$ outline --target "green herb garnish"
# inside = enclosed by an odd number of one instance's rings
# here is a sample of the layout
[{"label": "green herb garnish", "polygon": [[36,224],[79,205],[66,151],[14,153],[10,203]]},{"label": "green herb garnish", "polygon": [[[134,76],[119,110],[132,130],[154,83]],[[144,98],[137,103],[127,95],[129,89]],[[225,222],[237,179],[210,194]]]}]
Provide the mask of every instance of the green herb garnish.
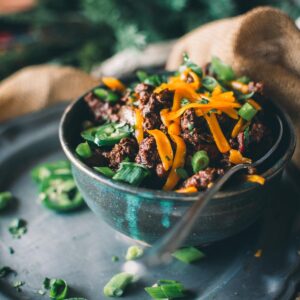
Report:
[{"label": "green herb garnish", "polygon": [[250,103],[246,103],[239,109],[238,113],[244,120],[249,121],[256,115],[257,111]]},{"label": "green herb garnish", "polygon": [[203,73],[201,67],[196,64],[193,62],[192,62],[187,53],[184,53],[183,56],[183,64],[179,67],[179,71],[181,72],[185,70],[187,68],[191,69],[194,73],[195,73],[201,78]]},{"label": "green herb garnish", "polygon": [[125,255],[126,260],[133,260],[142,256],[144,251],[143,250],[141,247],[135,245],[130,247],[129,247],[127,251],[126,256]]},{"label": "green herb garnish", "polygon": [[234,79],[235,77],[234,71],[233,71],[232,67],[222,62],[219,58],[215,57],[213,57],[211,61],[211,65],[210,66],[213,73],[216,74],[216,75],[219,80],[226,81],[230,81]]},{"label": "green herb garnish", "polygon": [[205,169],[209,164],[210,160],[209,161],[209,157],[206,151],[202,150],[198,151],[193,155],[191,162],[194,173],[196,173],[200,171]]},{"label": "green herb garnish", "polygon": [[23,291],[21,289],[21,288],[24,284],[25,286],[25,282],[23,281],[16,281],[13,283],[13,287],[19,292]]},{"label": "green herb garnish", "polygon": [[94,167],[95,170],[105,176],[109,178],[112,178],[115,174],[115,173],[111,168],[103,166],[104,167]]},{"label": "green herb garnish", "polygon": [[0,270],[0,278],[3,278],[9,275],[10,274],[15,274],[15,275],[17,274],[16,271],[7,266],[3,266],[5,267],[1,267]]},{"label": "green herb garnish", "polygon": [[115,256],[112,256],[111,260],[113,261],[111,262],[115,262],[119,261],[119,257],[114,255]]},{"label": "green herb garnish", "polygon": [[115,92],[108,90],[107,90],[103,88],[95,88],[93,92],[96,97],[103,101],[111,103],[115,103],[119,100],[119,96]]},{"label": "green herb garnish", "polygon": [[176,168],[175,171],[178,176],[182,179],[187,179],[189,176],[188,172],[183,168]]},{"label": "green herb garnish", "polygon": [[124,273],[120,273],[113,276],[110,280],[104,287],[103,291],[105,296],[110,297],[119,297],[123,295],[125,289],[133,280],[133,275],[123,272]]},{"label": "green herb garnish", "polygon": [[218,84],[217,80],[214,78],[210,76],[206,76],[202,79],[201,83],[204,88],[211,92],[214,90],[214,89]]},{"label": "green herb garnish", "polygon": [[2,210],[6,208],[13,198],[13,196],[11,192],[7,191],[5,192],[0,192],[0,210]]},{"label": "green herb garnish", "polygon": [[171,299],[180,298],[185,296],[184,293],[185,288],[184,287],[180,282],[173,280],[159,280],[156,284],[151,287],[146,287],[145,290],[153,299],[162,299],[166,300],[167,299]]},{"label": "green herb garnish", "polygon": [[92,156],[92,151],[88,143],[89,142],[83,142],[85,143],[80,143],[76,148],[75,150],[78,155],[83,158],[88,158]]},{"label": "green herb garnish", "polygon": [[198,249],[194,247],[185,247],[187,248],[182,248],[175,251],[172,255],[172,256],[181,261],[185,263],[191,263],[195,261],[199,260],[205,257],[205,254]]},{"label": "green herb garnish", "polygon": [[144,179],[145,178],[150,175],[150,173],[148,169],[142,165],[136,163],[130,162],[122,162],[119,169],[116,173],[112,178],[114,180],[126,182],[135,186],[138,186]]},{"label": "green herb garnish", "polygon": [[9,231],[13,237],[14,238],[18,238],[18,239],[22,237],[27,231],[27,223],[25,220],[21,219],[14,219],[9,226],[8,231],[9,229]]},{"label": "green herb garnish", "polygon": [[53,279],[45,278],[43,282],[44,288],[48,290],[49,290],[49,297],[56,300],[62,300],[66,298],[68,291],[68,287],[66,281],[62,279]]}]

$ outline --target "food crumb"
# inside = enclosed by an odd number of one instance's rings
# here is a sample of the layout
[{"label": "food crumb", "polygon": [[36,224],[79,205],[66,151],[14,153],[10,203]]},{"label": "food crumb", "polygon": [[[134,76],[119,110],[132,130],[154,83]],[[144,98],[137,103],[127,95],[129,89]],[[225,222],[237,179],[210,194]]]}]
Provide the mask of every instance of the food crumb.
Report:
[{"label": "food crumb", "polygon": [[260,258],[262,255],[262,249],[258,249],[255,253],[254,255],[256,258]]}]

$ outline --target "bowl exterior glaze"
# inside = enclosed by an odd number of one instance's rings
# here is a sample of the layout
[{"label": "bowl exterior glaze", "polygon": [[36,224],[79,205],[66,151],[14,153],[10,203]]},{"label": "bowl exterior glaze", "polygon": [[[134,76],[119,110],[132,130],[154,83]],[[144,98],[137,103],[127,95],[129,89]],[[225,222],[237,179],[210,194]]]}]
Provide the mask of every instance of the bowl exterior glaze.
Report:
[{"label": "bowl exterior glaze", "polygon": [[[85,94],[66,109],[61,121],[59,133],[61,145],[66,155],[71,162],[75,181],[87,204],[98,217],[104,220],[112,227],[118,231],[134,239],[151,244],[167,232],[193,203],[199,194],[184,195],[173,192],[167,192],[134,187],[121,183],[113,181],[101,175],[83,163],[76,155],[74,149],[80,141],[81,122],[90,118],[90,113],[83,99]],[[295,135],[292,124],[288,116],[281,110],[274,106],[274,110],[280,115],[284,126],[284,136],[279,148],[259,172],[267,179],[264,186],[251,183],[241,183],[225,189],[218,193],[209,203],[198,220],[193,230],[186,241],[187,245],[198,245],[217,241],[233,235],[241,231],[253,223],[261,214],[268,199],[272,194],[273,187],[279,183],[283,170],[291,158],[295,147]],[[126,83],[132,81],[131,77],[122,80]]]},{"label": "bowl exterior glaze", "polygon": [[[134,193],[117,190],[113,187],[105,185],[95,180],[91,180],[85,173],[75,166],[73,166],[73,173],[79,189],[88,205],[97,216],[104,220],[111,226],[118,231],[136,240],[142,241],[151,244],[161,237],[171,227],[179,220],[184,213],[191,205],[192,201],[168,200],[159,198],[151,191],[144,193]],[[237,193],[229,197],[224,196],[214,200],[206,207],[197,222],[186,243],[188,245],[198,245],[212,242],[229,237],[237,233],[251,225],[261,214],[266,203],[266,199],[272,190],[272,185],[277,184],[282,174],[278,173],[264,188],[251,189],[245,192]]]}]

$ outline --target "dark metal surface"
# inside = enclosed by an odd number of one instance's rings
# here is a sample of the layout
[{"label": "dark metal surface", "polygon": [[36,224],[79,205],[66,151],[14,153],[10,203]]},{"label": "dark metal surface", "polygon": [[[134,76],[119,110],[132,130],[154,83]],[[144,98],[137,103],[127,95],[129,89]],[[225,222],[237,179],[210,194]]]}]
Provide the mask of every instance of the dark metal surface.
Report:
[{"label": "dark metal surface", "polygon": [[[0,280],[0,299],[47,299],[47,296],[38,295],[36,291],[41,288],[44,276],[65,278],[71,287],[71,296],[81,296],[90,300],[105,299],[102,293],[102,288],[108,279],[119,270],[127,247],[133,243],[119,234],[97,219],[95,215],[87,208],[71,214],[56,214],[38,205],[36,188],[28,174],[37,163],[54,160],[64,157],[59,146],[57,134],[58,122],[64,106],[58,106],[37,114],[21,118],[16,122],[0,126],[0,190],[10,190],[17,196],[17,201],[7,210],[0,213],[0,266],[8,265],[18,271],[18,277],[11,276]],[[286,175],[282,184],[277,186],[275,193],[267,198],[268,207],[263,218],[252,227],[236,236],[204,248],[207,257],[202,261],[190,266],[177,261],[153,274],[143,282],[137,283],[128,290],[124,299],[149,299],[142,286],[150,285],[158,279],[176,279],[181,281],[196,294],[188,299],[286,299],[291,299],[300,278],[300,258],[298,254],[300,247],[300,228],[299,197],[290,178]],[[13,217],[22,217],[28,221],[28,233],[19,240],[12,239],[7,228]],[[16,279],[26,281],[21,293],[16,292],[10,285]],[[262,258],[255,258],[254,254],[259,247],[263,249]],[[120,261],[116,263],[111,262],[111,255],[120,256]],[[8,250],[9,245],[16,250],[12,256]]]}]

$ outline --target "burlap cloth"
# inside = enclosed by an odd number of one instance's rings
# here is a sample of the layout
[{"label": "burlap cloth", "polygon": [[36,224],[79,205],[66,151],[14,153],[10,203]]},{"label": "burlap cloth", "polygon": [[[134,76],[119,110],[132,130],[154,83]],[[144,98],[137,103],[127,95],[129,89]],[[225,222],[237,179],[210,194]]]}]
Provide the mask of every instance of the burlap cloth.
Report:
[{"label": "burlap cloth", "polygon": [[[176,42],[167,60],[167,69],[176,69],[181,62],[183,52],[187,52],[193,61],[201,65],[206,64],[214,55],[220,58],[225,62],[232,65],[236,73],[242,75],[247,75],[255,80],[264,82],[266,95],[271,99],[278,102],[287,110],[294,122],[298,137],[300,136],[300,32],[293,21],[285,13],[270,7],[259,7],[243,15],[209,23],[187,34]],[[74,99],[88,89],[98,84],[99,80],[74,68],[43,65],[23,69],[0,83],[0,121],[15,117],[28,112],[39,109],[61,100]],[[293,159],[300,168],[300,148],[298,145]],[[166,56],[169,50],[165,49],[162,55]],[[119,62],[120,70],[125,63]]]}]

